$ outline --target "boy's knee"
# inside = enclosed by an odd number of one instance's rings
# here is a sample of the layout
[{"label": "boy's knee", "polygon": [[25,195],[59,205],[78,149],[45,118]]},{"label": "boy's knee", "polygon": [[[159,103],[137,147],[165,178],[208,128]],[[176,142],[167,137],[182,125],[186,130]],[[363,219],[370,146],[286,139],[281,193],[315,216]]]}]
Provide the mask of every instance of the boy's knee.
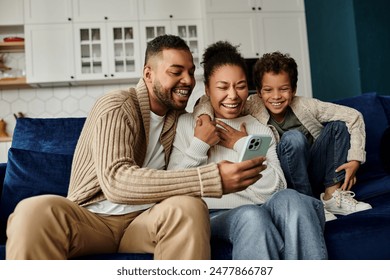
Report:
[{"label": "boy's knee", "polygon": [[307,140],[304,134],[301,132],[297,130],[289,130],[291,131],[287,131],[282,135],[279,146],[280,145],[287,147],[286,146],[294,148],[303,148],[306,146]]},{"label": "boy's knee", "polygon": [[336,133],[343,133],[349,135],[349,133],[346,125],[345,122],[339,121],[333,121],[331,122],[330,122],[325,126],[325,130],[330,130],[335,132]]}]

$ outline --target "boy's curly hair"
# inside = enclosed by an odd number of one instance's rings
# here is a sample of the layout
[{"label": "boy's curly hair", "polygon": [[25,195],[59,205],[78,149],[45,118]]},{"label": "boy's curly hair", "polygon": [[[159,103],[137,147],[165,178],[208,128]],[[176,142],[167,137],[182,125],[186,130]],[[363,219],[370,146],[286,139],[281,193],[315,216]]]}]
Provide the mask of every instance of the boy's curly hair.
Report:
[{"label": "boy's curly hair", "polygon": [[264,74],[270,72],[278,74],[284,71],[288,74],[290,80],[292,91],[295,92],[297,88],[298,76],[297,64],[293,58],[288,54],[283,54],[277,50],[276,52],[268,53],[264,54],[256,63],[253,69],[253,77],[256,88],[259,93],[262,88],[262,81]]}]

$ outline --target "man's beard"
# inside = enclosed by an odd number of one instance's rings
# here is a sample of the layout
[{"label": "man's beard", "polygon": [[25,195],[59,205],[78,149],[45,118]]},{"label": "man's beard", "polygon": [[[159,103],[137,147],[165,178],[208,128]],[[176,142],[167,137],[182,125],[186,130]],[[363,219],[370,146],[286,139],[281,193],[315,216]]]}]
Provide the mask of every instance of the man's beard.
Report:
[{"label": "man's beard", "polygon": [[184,110],[186,107],[186,103],[182,103],[176,104],[172,96],[172,91],[166,90],[164,89],[159,81],[156,81],[153,85],[153,92],[157,99],[169,109],[167,110]]}]

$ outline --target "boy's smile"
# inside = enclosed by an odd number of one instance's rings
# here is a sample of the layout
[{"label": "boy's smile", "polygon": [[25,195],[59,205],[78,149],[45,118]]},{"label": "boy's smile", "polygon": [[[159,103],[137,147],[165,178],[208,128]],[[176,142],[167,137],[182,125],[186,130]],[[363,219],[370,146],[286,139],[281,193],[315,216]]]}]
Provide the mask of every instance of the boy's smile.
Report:
[{"label": "boy's smile", "polygon": [[262,90],[258,93],[264,104],[267,109],[272,117],[278,122],[282,122],[284,119],[285,113],[287,109],[290,105],[295,94],[292,90],[291,84],[289,76],[286,72],[283,71],[277,74],[273,72],[269,72],[265,73],[262,79]]}]

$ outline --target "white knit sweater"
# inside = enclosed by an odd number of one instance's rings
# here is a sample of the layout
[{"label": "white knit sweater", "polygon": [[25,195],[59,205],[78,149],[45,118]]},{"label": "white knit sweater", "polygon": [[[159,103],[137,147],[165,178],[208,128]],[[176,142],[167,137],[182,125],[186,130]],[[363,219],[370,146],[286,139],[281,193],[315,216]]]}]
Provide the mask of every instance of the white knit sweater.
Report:
[{"label": "white knit sweater", "polygon": [[[277,156],[275,140],[272,132],[270,128],[259,123],[254,117],[249,115],[234,119],[221,119],[226,123],[236,129],[239,129],[241,123],[245,121],[248,134],[264,134],[273,136],[267,155],[267,168],[262,173],[263,177],[245,190],[237,193],[223,195],[222,198],[204,198],[207,204],[210,209],[228,209],[247,204],[261,204],[268,200],[271,195],[281,189],[286,188],[286,182]],[[188,114],[180,116],[169,164],[167,169],[179,169],[205,165],[212,162],[218,163],[222,160],[228,160],[234,162],[238,161],[240,151],[245,141],[245,137],[236,142],[234,149],[229,149],[220,145],[216,145],[210,148],[208,144],[195,137],[194,134],[195,121],[192,114]]]}]

